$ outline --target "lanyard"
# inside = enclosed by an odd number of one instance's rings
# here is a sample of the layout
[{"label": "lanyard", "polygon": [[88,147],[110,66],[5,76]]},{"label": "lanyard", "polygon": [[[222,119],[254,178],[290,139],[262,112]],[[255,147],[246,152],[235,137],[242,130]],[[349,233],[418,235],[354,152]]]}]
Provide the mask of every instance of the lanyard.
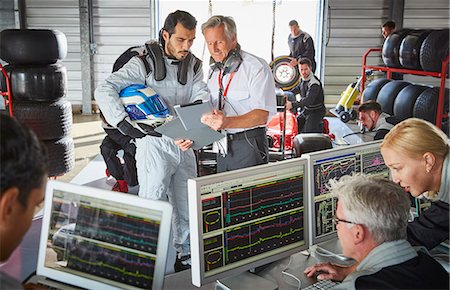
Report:
[{"label": "lanyard", "polygon": [[224,105],[224,101],[222,101],[222,97],[225,101],[227,94],[228,90],[231,82],[234,76],[235,72],[235,71],[232,72],[229,79],[224,91],[222,80],[223,79],[223,75],[221,78],[222,73],[222,71],[221,69],[218,75],[219,93],[219,105],[218,103],[219,110],[223,110],[225,103]]}]

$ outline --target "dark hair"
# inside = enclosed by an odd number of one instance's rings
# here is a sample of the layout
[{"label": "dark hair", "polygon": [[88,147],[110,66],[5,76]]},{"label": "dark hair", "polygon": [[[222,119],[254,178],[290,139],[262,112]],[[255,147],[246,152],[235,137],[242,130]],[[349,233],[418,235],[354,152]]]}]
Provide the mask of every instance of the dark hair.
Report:
[{"label": "dark hair", "polygon": [[298,64],[302,65],[303,64],[307,64],[311,69],[312,67],[312,63],[310,59],[305,57],[303,57],[299,59]]},{"label": "dark hair", "polygon": [[19,202],[26,207],[29,195],[32,190],[41,186],[43,178],[47,175],[48,169],[48,161],[47,152],[44,146],[39,141],[34,133],[28,128],[20,124],[16,119],[12,118],[4,113],[0,113],[1,136],[0,134],[1,168],[0,167],[1,176],[0,184],[1,192],[1,196],[7,189],[15,187],[19,189]]},{"label": "dark hair", "polygon": [[298,22],[296,20],[292,20],[289,22],[289,26],[298,26]]},{"label": "dark hair", "polygon": [[182,23],[183,27],[189,30],[192,30],[196,28],[197,20],[189,13],[185,11],[177,10],[177,11],[170,13],[165,20],[163,28],[160,31],[159,39],[161,44],[164,46],[164,40],[162,36],[162,33],[164,30],[168,32],[170,37],[174,32],[175,31],[175,27],[178,23]]},{"label": "dark hair", "polygon": [[396,23],[394,21],[390,20],[385,22],[384,23],[382,26],[382,27],[386,27],[392,30],[394,30],[396,27]]},{"label": "dark hair", "polygon": [[361,112],[374,111],[378,113],[380,113],[382,112],[381,105],[375,101],[374,100],[370,100],[360,104],[358,107],[358,112]]}]

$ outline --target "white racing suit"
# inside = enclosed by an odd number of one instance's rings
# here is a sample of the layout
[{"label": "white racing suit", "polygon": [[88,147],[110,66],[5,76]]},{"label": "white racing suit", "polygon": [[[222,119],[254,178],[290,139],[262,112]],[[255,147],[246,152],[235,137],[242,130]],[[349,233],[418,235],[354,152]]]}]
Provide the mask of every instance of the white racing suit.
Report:
[{"label": "white racing suit", "polygon": [[[187,179],[197,177],[195,154],[192,149],[182,152],[171,138],[148,136],[136,140],[136,163],[138,179],[140,187],[139,196],[143,198],[159,200],[167,200],[173,205],[172,226],[174,239],[173,243],[176,250],[183,255],[190,254]],[[178,65],[176,61],[164,57],[166,69],[166,77],[160,81],[155,80],[153,74],[154,69],[150,62],[151,72],[147,75],[143,60],[134,57],[118,71],[107,77],[104,83],[95,90],[95,97],[100,108],[106,119],[111,125],[115,126],[127,116],[118,94],[122,89],[132,84],[145,84],[152,88],[159,96],[163,98],[170,110],[170,114],[175,115],[173,106],[179,104],[187,104],[200,99],[209,100],[209,92],[206,85],[203,81],[203,73],[201,69],[194,73],[194,58],[191,58],[187,75],[187,84],[183,85],[179,83],[177,77]]]}]

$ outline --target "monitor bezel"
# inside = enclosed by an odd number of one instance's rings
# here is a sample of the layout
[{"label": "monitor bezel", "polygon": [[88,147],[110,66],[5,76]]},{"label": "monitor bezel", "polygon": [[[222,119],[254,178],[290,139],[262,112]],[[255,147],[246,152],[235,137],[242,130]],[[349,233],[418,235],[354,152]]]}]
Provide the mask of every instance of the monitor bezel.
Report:
[{"label": "monitor bezel", "polygon": [[[192,284],[198,287],[203,285],[220,279],[237,275],[246,271],[275,261],[289,256],[300,251],[308,249],[309,247],[308,213],[308,169],[307,159],[303,158],[296,158],[294,159],[286,160],[232,171],[206,176],[188,180],[189,210],[190,226],[191,256],[192,268],[191,266]],[[199,257],[203,257],[203,244],[202,235],[203,231],[202,222],[202,208],[200,192],[200,188],[205,185],[215,182],[221,182],[243,177],[273,172],[280,169],[294,168],[296,166],[303,166],[303,196],[304,218],[303,222],[304,232],[304,244],[289,250],[243,265],[237,267],[205,278],[204,265],[204,261]]]},{"label": "monitor bezel", "polygon": [[309,210],[310,208],[308,219],[309,224],[308,227],[310,229],[309,238],[309,243],[311,246],[325,242],[337,238],[337,232],[335,231],[332,233],[327,234],[319,238],[316,238],[315,217],[314,190],[314,162],[317,160],[325,159],[337,156],[338,155],[345,155],[355,153],[360,149],[367,150],[379,148],[383,140],[377,140],[379,141],[374,141],[341,147],[325,150],[312,152],[304,155],[304,156],[308,161],[308,170],[309,174],[308,187],[308,191],[311,195],[308,199],[309,205],[308,203]]},{"label": "monitor bezel", "polygon": [[[60,282],[88,289],[122,289],[109,284],[91,280],[87,278],[66,272],[58,270],[45,266],[45,256],[47,245],[53,198],[55,190],[68,192],[87,197],[112,201],[135,207],[139,207],[148,210],[153,210],[161,212],[161,219],[158,240],[157,254],[154,271],[152,289],[163,289],[165,273],[171,226],[172,207],[168,202],[143,199],[133,195],[121,193],[85,186],[62,182],[54,180],[49,180],[46,187],[44,210],[42,226],[41,230],[37,270],[37,274]],[[116,283],[126,285],[128,289],[142,289],[118,282]]]}]

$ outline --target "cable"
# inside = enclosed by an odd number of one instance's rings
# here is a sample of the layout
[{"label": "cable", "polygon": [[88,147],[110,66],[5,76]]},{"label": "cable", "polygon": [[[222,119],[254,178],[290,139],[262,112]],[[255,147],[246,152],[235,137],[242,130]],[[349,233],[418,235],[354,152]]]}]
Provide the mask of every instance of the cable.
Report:
[{"label": "cable", "polygon": [[288,264],[281,272],[282,274],[292,278],[298,282],[298,286],[297,290],[300,290],[301,288],[302,282],[299,278],[292,274],[285,271],[289,268],[289,267],[291,263],[292,259],[292,255],[291,254],[290,259]]},{"label": "cable", "polygon": [[315,251],[319,256],[326,257],[335,257],[340,260],[343,261],[349,260],[349,258],[341,254],[337,254],[327,250],[321,247],[317,246],[316,245]]},{"label": "cable", "polygon": [[365,133],[359,132],[353,132],[342,136],[342,138],[345,138],[352,135],[363,134]]}]

